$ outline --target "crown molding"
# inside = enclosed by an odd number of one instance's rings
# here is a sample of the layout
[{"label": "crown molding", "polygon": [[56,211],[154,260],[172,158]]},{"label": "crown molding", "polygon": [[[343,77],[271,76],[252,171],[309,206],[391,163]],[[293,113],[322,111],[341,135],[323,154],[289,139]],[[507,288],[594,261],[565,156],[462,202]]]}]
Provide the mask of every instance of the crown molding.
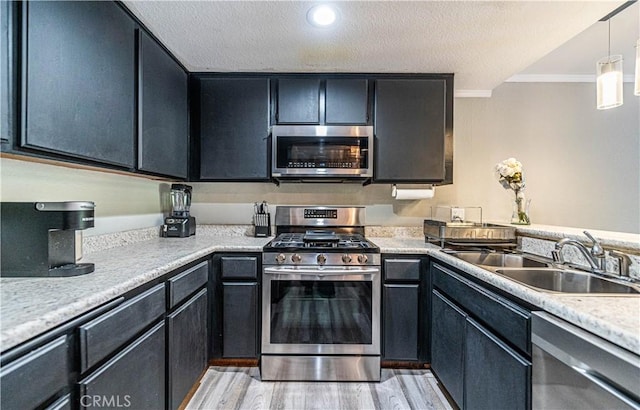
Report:
[{"label": "crown molding", "polygon": [[455,90],[454,95],[455,98],[490,98],[492,95],[492,90]]},{"label": "crown molding", "polygon": [[[566,83],[595,83],[596,79],[596,74],[578,75],[556,74],[517,74],[505,80],[505,82],[524,83],[559,83],[557,82]],[[634,75],[623,75],[623,81],[627,83],[630,82],[634,82]]]}]

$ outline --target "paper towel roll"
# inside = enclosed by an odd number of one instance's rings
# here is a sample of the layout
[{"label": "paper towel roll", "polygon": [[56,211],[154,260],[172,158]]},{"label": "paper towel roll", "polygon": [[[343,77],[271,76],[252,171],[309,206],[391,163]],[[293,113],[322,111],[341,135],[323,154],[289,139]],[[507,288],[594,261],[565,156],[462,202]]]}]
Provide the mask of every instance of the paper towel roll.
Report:
[{"label": "paper towel roll", "polygon": [[398,200],[414,200],[429,199],[434,197],[435,190],[434,186],[429,189],[398,189],[395,185],[392,188],[392,197]]}]

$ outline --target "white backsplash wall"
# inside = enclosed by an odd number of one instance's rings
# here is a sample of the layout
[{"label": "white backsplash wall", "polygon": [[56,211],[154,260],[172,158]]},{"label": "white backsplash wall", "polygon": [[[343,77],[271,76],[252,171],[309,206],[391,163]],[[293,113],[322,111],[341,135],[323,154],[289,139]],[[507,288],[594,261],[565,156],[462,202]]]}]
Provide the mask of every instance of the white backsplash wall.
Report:
[{"label": "white backsplash wall", "polygon": [[[84,236],[89,236],[149,227],[161,225],[163,220],[163,209],[168,210],[167,206],[168,195],[160,193],[168,192],[170,183],[158,181],[133,176],[79,169],[62,166],[10,159],[0,157],[1,200],[17,202],[56,201],[92,201],[96,203],[95,216],[95,227],[83,231]],[[161,198],[166,202],[161,204]]]},{"label": "white backsplash wall", "polygon": [[443,201],[448,201],[454,191],[453,186],[436,187],[435,199],[412,201],[396,201],[391,196],[391,184],[362,186],[361,184],[349,183],[334,184],[324,183],[283,183],[279,186],[269,183],[193,183],[193,195],[192,214],[196,216],[198,223],[215,224],[225,223],[238,224],[252,223],[253,203],[265,200],[270,203],[272,215],[277,205],[326,205],[363,206],[367,208],[366,221],[368,225],[389,225],[410,226],[421,225],[424,218],[430,216],[431,212],[430,208]]}]

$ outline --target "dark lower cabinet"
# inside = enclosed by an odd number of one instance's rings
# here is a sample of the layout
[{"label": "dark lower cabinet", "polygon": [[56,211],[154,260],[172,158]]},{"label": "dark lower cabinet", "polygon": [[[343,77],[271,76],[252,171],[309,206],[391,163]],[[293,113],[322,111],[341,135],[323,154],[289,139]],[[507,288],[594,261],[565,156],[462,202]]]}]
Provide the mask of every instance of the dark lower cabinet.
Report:
[{"label": "dark lower cabinet", "polygon": [[465,408],[482,410],[487,409],[503,409],[508,410],[527,409],[530,401],[528,385],[531,386],[531,362],[519,354],[481,325],[467,317],[465,334],[464,397]]},{"label": "dark lower cabinet", "polygon": [[383,289],[384,323],[384,356],[386,360],[392,359],[402,361],[418,361],[419,343],[418,315],[419,301],[419,284],[384,284]]},{"label": "dark lower cabinet", "polygon": [[117,3],[97,1],[55,1],[51,2],[23,2],[24,37],[23,42],[23,117],[21,146],[128,168],[134,168],[135,106],[136,99],[135,78],[135,23]]},{"label": "dark lower cabinet", "polygon": [[156,42],[144,32],[140,30],[138,53],[139,62],[138,107],[138,169],[164,175],[186,179],[188,170],[188,103],[187,99],[188,75],[172,57]]},{"label": "dark lower cabinet", "polygon": [[434,289],[432,300],[432,338],[431,367],[445,386],[448,392],[458,406],[462,407],[464,396],[463,382],[464,362],[464,346],[466,314]]},{"label": "dark lower cabinet", "polygon": [[222,359],[243,359],[258,360],[260,353],[260,286],[259,278],[261,254],[251,253],[232,253],[230,254],[214,254],[212,261],[212,279],[210,283],[212,295],[210,306],[211,310],[211,348],[210,357],[215,360]]},{"label": "dark lower cabinet", "polygon": [[203,289],[167,317],[167,329],[168,343],[167,356],[168,378],[168,409],[177,409],[207,366],[207,290]]},{"label": "dark lower cabinet", "polygon": [[103,408],[118,408],[127,407],[139,409],[165,409],[165,326],[162,321],[140,337],[98,369],[79,382],[79,396],[80,408],[87,409],[98,407]]},{"label": "dark lower cabinet", "polygon": [[193,89],[197,101],[194,105],[195,111],[193,118],[196,149],[192,158],[199,158],[199,169],[193,169],[194,176],[202,180],[223,181],[241,180],[246,181],[266,181],[270,179],[269,165],[269,79],[265,77],[253,77],[247,78],[237,77],[221,78],[199,77],[194,80]]},{"label": "dark lower cabinet", "polygon": [[17,102],[16,93],[17,65],[15,41],[16,36],[15,9],[20,6],[17,2],[3,1],[0,4],[0,150],[4,151],[12,146],[15,136],[16,114]]},{"label": "dark lower cabinet", "polygon": [[439,182],[445,180],[445,131],[447,83],[444,78],[438,79],[378,79],[375,84],[375,119],[374,182],[387,183],[418,183]]},{"label": "dark lower cabinet", "polygon": [[257,309],[259,292],[258,291],[258,283],[226,282],[223,285],[223,319],[222,356],[226,358],[258,358],[258,336],[257,329],[258,313]]},{"label": "dark lower cabinet", "polygon": [[464,409],[521,409],[526,410],[531,408],[531,342],[520,336],[525,333],[530,333],[530,312],[527,307],[521,306],[515,301],[498,294],[467,277],[463,273],[435,261],[431,266],[433,290],[432,305],[432,369],[458,406]]},{"label": "dark lower cabinet", "polygon": [[5,409],[26,409],[39,407],[60,391],[68,386],[68,374],[70,370],[70,357],[68,337],[64,335],[30,352],[10,363],[2,365],[0,369],[0,408]]},{"label": "dark lower cabinet", "polygon": [[382,294],[382,360],[388,362],[404,362],[425,363],[429,361],[429,304],[430,296],[428,290],[429,285],[428,260],[414,255],[383,255],[382,262],[382,268],[384,279]]}]

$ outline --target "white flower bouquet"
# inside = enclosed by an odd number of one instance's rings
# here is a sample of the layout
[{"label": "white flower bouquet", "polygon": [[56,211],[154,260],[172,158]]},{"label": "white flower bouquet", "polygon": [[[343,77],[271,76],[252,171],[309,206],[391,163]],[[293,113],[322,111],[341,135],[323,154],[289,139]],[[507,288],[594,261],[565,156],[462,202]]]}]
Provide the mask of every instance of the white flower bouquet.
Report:
[{"label": "white flower bouquet", "polygon": [[528,213],[528,209],[530,200],[525,200],[525,196],[523,191],[525,187],[522,164],[514,158],[508,158],[495,165],[495,169],[498,179],[503,188],[513,190],[515,194],[515,200],[514,209],[511,222],[515,224],[530,224],[530,219]]}]

